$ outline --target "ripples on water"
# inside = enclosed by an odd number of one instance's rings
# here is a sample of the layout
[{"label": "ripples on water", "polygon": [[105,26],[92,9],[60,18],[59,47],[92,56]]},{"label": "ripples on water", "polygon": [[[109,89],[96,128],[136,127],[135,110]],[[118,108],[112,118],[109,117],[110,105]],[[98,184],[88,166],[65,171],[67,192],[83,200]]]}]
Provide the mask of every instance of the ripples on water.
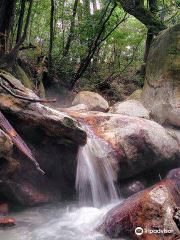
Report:
[{"label": "ripples on water", "polygon": [[79,208],[77,204],[68,203],[68,204],[49,205],[32,208],[21,211],[16,212],[10,214],[18,221],[18,226],[15,228],[4,230],[0,230],[0,240],[107,240],[109,239],[93,230],[102,222],[104,215],[115,205],[112,204],[107,206],[100,209],[91,207],[83,207]]}]

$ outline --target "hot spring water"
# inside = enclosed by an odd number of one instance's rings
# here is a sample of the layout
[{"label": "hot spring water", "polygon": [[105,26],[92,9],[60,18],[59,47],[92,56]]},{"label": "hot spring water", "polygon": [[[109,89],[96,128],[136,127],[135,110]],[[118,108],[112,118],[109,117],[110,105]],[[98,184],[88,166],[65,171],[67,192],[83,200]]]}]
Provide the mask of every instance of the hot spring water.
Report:
[{"label": "hot spring water", "polygon": [[118,193],[115,182],[116,182],[116,174],[117,166],[110,153],[109,147],[106,143],[94,136],[89,128],[85,127],[88,135],[88,139],[87,143],[84,147],[80,147],[78,155],[77,175],[76,180],[76,187],[79,198],[79,203],[62,203],[31,208],[20,211],[9,214],[16,219],[18,223],[18,226],[14,228],[5,230],[0,230],[0,240],[107,240],[109,239],[94,230],[102,221],[107,212],[118,202]]},{"label": "hot spring water", "polygon": [[79,198],[79,203],[84,206],[92,205],[95,207],[101,207],[108,204],[113,202],[118,201],[118,196],[117,189],[115,183],[117,179],[117,162],[115,162],[112,155],[112,149],[102,140],[96,137],[88,127],[84,126],[88,136],[87,143],[84,147],[79,147],[76,181],[76,188]]}]

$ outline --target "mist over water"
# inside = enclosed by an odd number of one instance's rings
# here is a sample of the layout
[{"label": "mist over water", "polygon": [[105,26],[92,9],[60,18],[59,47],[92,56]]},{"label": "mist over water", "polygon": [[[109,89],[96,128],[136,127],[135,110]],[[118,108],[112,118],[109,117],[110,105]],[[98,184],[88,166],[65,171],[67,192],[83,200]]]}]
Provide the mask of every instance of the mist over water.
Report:
[{"label": "mist over water", "polygon": [[0,230],[0,240],[108,240],[108,238],[93,230],[102,222],[103,218],[106,214],[115,204],[111,204],[100,209],[92,207],[81,207],[80,209],[77,203],[67,203],[65,204],[49,205],[33,208],[29,208],[25,210],[16,213],[11,213],[12,217],[17,218],[18,226],[14,228],[5,230]]}]

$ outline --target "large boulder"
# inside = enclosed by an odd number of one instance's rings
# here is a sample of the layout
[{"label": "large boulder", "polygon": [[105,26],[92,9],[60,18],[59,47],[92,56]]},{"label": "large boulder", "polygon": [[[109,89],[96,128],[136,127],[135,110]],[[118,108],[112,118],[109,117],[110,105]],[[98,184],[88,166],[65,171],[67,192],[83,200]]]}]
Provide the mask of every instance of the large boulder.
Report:
[{"label": "large boulder", "polygon": [[[15,137],[19,134],[29,148],[40,167],[45,172],[45,176],[38,170],[30,159],[20,151],[16,147],[11,138],[4,131],[0,130],[0,201],[5,199],[6,201],[20,204],[26,206],[32,206],[49,202],[58,201],[63,198],[67,198],[74,194],[74,186],[77,162],[76,159],[79,145],[84,145],[86,142],[86,134],[81,128],[78,122],[64,113],[51,108],[47,105],[39,103],[22,100],[15,98],[0,88],[0,109],[11,124],[14,127],[15,131],[8,125],[11,135]],[[14,93],[26,98],[39,99],[31,90],[24,87],[19,81],[9,74],[5,74],[8,79],[22,90],[12,89]],[[6,125],[4,121],[0,123]]]},{"label": "large boulder", "polygon": [[109,112],[112,113],[125,115],[134,117],[138,117],[148,119],[150,119],[150,113],[139,101],[135,100],[130,100],[126,101],[117,103],[111,107],[111,108]]},{"label": "large boulder", "polygon": [[162,32],[153,42],[149,53],[146,70],[146,81],[142,92],[142,96],[141,100],[144,106],[151,112],[154,119],[160,123],[170,124],[180,126],[180,83],[179,79],[180,71],[180,44],[179,40],[180,36],[180,23]]},{"label": "large boulder", "polygon": [[[67,114],[81,122],[85,127],[87,132],[89,131],[96,136],[101,139],[106,143],[106,147],[104,147],[104,151],[108,157],[115,159],[111,162],[118,162],[118,175],[119,179],[123,179],[132,177],[148,169],[157,168],[160,174],[167,164],[170,170],[175,165],[177,165],[180,154],[178,140],[156,122],[141,118],[109,113],[87,112],[75,112],[70,110],[66,110]],[[163,168],[159,167],[163,164]]]},{"label": "large boulder", "polygon": [[[166,179],[165,180],[157,184],[152,187],[141,192],[127,199],[122,203],[118,205],[108,212],[103,222],[97,229],[99,231],[109,237],[112,238],[130,237],[130,239],[149,240],[171,240],[180,239],[180,231],[176,223],[176,214],[180,205],[180,194],[173,181],[174,180]],[[138,226],[142,228],[144,232],[140,235],[136,235],[135,231]],[[160,233],[165,230],[167,233]]]},{"label": "large boulder", "polygon": [[88,91],[83,91],[78,93],[72,103],[73,106],[80,104],[83,104],[87,106],[90,111],[97,111],[106,112],[108,110],[109,106],[107,101],[101,96],[97,93]]}]

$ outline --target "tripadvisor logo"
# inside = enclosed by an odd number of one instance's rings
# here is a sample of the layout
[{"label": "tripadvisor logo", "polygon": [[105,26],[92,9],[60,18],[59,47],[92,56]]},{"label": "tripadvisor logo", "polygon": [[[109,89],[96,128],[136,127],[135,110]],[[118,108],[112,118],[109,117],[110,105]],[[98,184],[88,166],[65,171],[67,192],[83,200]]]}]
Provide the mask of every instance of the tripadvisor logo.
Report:
[{"label": "tripadvisor logo", "polygon": [[141,227],[137,227],[135,230],[135,234],[138,235],[142,235],[143,233],[143,229]]}]

